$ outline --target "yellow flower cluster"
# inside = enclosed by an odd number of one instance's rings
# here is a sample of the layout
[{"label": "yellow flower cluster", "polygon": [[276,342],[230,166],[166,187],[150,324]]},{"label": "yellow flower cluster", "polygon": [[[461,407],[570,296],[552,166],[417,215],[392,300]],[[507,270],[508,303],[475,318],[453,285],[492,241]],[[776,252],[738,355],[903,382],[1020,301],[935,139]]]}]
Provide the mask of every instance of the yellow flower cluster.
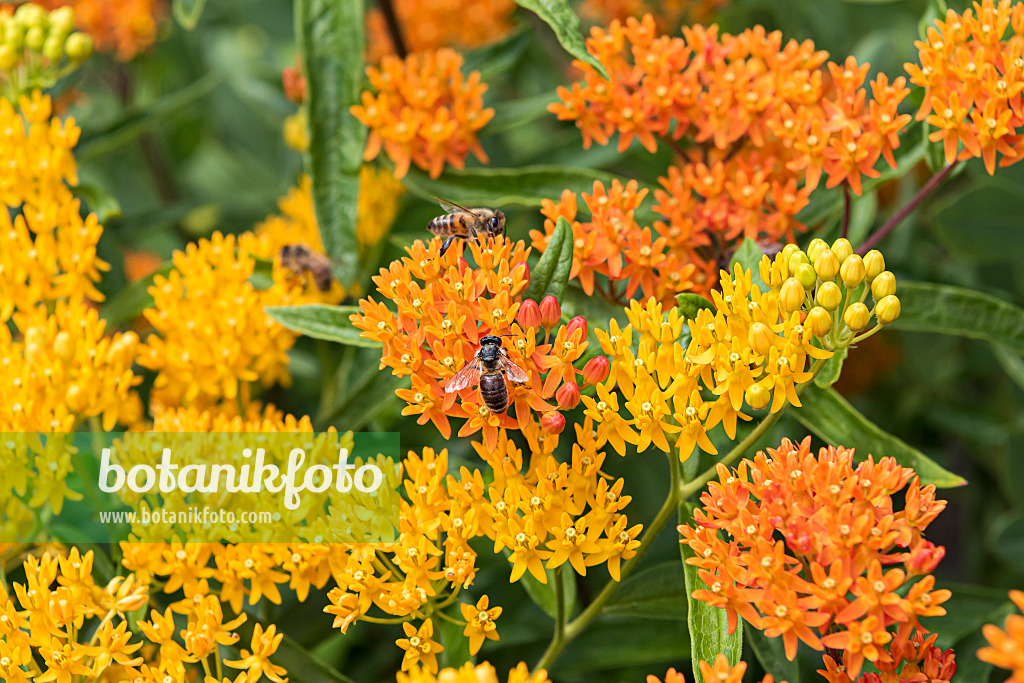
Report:
[{"label": "yellow flower cluster", "polygon": [[[398,672],[397,677],[397,683],[500,683],[497,674],[493,666],[488,661],[475,666],[471,663],[466,663],[460,669],[446,668],[435,674],[425,667],[414,666],[407,672]],[[511,670],[508,675],[507,683],[548,683],[547,671],[540,669],[531,674],[525,664],[521,662],[516,668]]]},{"label": "yellow flower cluster", "polygon": [[[460,591],[474,583],[477,555],[470,542],[482,536],[494,541],[495,552],[506,550],[511,567],[510,581],[517,581],[528,571],[543,584],[549,579],[545,570],[570,565],[578,574],[586,574],[587,567],[606,563],[611,576],[618,581],[621,561],[635,556],[641,525],[630,526],[623,511],[631,497],[622,495],[623,480],[612,480],[599,470],[606,454],[599,452],[590,426],[578,427],[571,462],[559,462],[552,455],[559,438],[536,429],[525,431],[532,455],[524,464],[524,454],[503,432],[494,450],[474,442],[478,454],[493,471],[493,481],[485,483],[484,472],[461,467],[458,476],[448,475],[448,451],[410,453],[405,460],[407,501],[401,507],[401,536],[387,558],[365,549],[352,549],[346,563],[333,573],[339,585],[328,594],[332,604],[324,610],[335,616],[334,625],[343,631],[374,607],[388,615],[425,620],[418,629],[406,622],[406,636],[397,642],[406,652],[403,670],[420,665],[435,673],[437,644],[432,641],[432,617],[457,600]],[[488,639],[498,639],[494,623],[501,608],[490,607],[485,595],[477,603],[460,606],[473,653]]]}]

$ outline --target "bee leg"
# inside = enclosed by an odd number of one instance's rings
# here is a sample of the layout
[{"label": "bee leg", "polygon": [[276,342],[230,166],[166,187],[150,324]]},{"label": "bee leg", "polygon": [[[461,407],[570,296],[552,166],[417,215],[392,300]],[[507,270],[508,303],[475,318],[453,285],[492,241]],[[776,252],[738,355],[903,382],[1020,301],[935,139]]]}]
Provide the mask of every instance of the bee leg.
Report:
[{"label": "bee leg", "polygon": [[456,238],[456,235],[451,235],[445,239],[442,245],[439,253],[439,257],[443,257],[446,252],[449,248],[452,243]]}]

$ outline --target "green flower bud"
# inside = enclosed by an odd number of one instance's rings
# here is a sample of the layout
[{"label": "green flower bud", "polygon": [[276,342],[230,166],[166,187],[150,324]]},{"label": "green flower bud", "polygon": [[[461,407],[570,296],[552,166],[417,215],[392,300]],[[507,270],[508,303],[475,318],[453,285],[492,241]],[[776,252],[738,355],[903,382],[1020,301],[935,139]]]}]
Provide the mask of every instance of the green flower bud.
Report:
[{"label": "green flower bud", "polygon": [[791,277],[783,283],[780,293],[779,300],[780,307],[786,312],[791,313],[800,309],[803,305],[805,298],[805,290],[801,282],[796,277]]},{"label": "green flower bud", "polygon": [[809,244],[806,252],[811,262],[816,263],[818,257],[822,250],[828,248],[827,242],[819,238],[815,238]]},{"label": "green flower bud", "polygon": [[814,262],[814,267],[818,277],[823,281],[829,281],[834,280],[839,271],[841,265],[838,258],[834,252],[826,246],[824,249],[820,250],[818,255]]},{"label": "green flower bud", "polygon": [[13,70],[17,65],[21,56],[20,52],[16,51],[8,44],[0,44],[0,70],[7,71]]},{"label": "green flower bud", "polygon": [[848,239],[844,238],[839,238],[833,243],[832,248],[839,260],[841,264],[851,255],[854,253],[852,245]]},{"label": "green flower bud", "polygon": [[40,26],[32,26],[26,31],[25,38],[25,47],[29,50],[35,52],[40,52],[46,39],[46,30]]},{"label": "green flower bud", "polygon": [[45,32],[48,22],[48,12],[40,6],[32,3],[28,3],[18,7],[14,14],[14,18],[23,26],[27,29],[38,28]]},{"label": "green flower bud", "polygon": [[823,337],[830,331],[832,324],[832,319],[830,313],[820,306],[815,306],[808,314],[804,322],[805,328],[809,329],[814,336],[819,337]]},{"label": "green flower bud", "polygon": [[93,52],[93,42],[90,35],[80,32],[75,32],[70,35],[65,42],[64,50],[70,60],[77,61],[82,61],[88,58]]},{"label": "green flower bud", "polygon": [[853,332],[857,332],[863,329],[867,326],[870,319],[870,310],[862,303],[858,302],[851,305],[845,312],[843,318],[845,323]]},{"label": "green flower bud", "polygon": [[841,290],[835,282],[830,281],[822,284],[818,287],[815,298],[816,303],[829,312],[836,310],[841,305],[843,297]]},{"label": "green flower bud", "polygon": [[877,319],[880,324],[885,325],[891,324],[899,317],[901,310],[901,304],[899,299],[894,295],[889,294],[878,301],[875,308],[875,314]]},{"label": "green flower bud", "polygon": [[794,273],[800,264],[810,264],[810,261],[806,253],[798,250],[791,255],[788,260],[788,265],[790,273]]},{"label": "green flower bud", "polygon": [[10,47],[14,51],[20,51],[24,46],[24,38],[25,32],[21,24],[9,18],[4,25],[4,36],[3,34],[4,43]]},{"label": "green flower bud", "polygon": [[42,52],[45,58],[54,63],[58,62],[63,58],[64,39],[57,35],[50,35],[45,41]]},{"label": "green flower bud", "polygon": [[781,257],[788,262],[789,258],[795,253],[800,250],[798,245],[794,243],[790,243],[785,245],[780,253]]},{"label": "green flower bud", "polygon": [[883,255],[877,250],[871,250],[864,256],[864,260],[866,271],[866,279],[868,283],[872,283],[877,276],[885,270],[885,263]]},{"label": "green flower bud", "polygon": [[801,283],[805,289],[809,290],[813,288],[817,281],[817,275],[813,267],[805,263],[801,263],[793,274]]},{"label": "green flower bud", "polygon": [[860,285],[863,281],[865,277],[866,269],[862,258],[859,255],[853,254],[843,260],[840,270],[840,275],[844,283],[848,288],[852,289]]},{"label": "green flower bud", "polygon": [[895,294],[896,290],[896,280],[894,274],[889,271],[884,271],[877,276],[873,281],[871,285],[872,296],[876,302],[881,301],[884,297]]},{"label": "green flower bud", "polygon": [[753,384],[745,391],[745,399],[748,405],[753,409],[761,409],[766,407],[769,403],[771,399],[771,392],[767,389],[757,384]]},{"label": "green flower bud", "polygon": [[65,36],[73,30],[74,26],[74,12],[71,6],[63,6],[50,12],[49,17],[50,24],[52,31],[60,35]]}]

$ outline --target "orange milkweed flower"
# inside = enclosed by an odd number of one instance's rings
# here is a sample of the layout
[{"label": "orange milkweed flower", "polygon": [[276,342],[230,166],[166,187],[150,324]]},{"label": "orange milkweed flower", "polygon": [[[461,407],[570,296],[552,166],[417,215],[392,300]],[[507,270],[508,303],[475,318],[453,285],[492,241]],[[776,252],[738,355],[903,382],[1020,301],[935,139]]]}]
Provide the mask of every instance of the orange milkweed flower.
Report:
[{"label": "orange milkweed flower", "polygon": [[[1019,614],[1011,614],[1006,620],[1002,629],[993,624],[986,624],[983,628],[983,634],[989,644],[976,652],[979,659],[1012,672],[1008,682],[1021,683],[1024,679],[1024,617]],[[1024,592],[1015,589],[1008,594],[1018,610],[1024,611]]]},{"label": "orange milkweed flower", "polygon": [[457,169],[464,168],[466,158],[471,151],[483,164],[488,162],[487,156],[478,142],[477,134],[494,115],[494,109],[484,108],[482,97],[487,88],[476,70],[467,76],[462,74],[463,57],[449,49],[413,54],[403,60],[390,56],[384,58],[379,67],[368,66],[367,75],[376,95],[366,90],[362,95],[362,104],[351,107],[352,114],[370,130],[364,158],[371,161],[383,150],[395,165],[395,178],[405,177],[411,164],[429,172],[432,178],[439,177],[446,162]]}]

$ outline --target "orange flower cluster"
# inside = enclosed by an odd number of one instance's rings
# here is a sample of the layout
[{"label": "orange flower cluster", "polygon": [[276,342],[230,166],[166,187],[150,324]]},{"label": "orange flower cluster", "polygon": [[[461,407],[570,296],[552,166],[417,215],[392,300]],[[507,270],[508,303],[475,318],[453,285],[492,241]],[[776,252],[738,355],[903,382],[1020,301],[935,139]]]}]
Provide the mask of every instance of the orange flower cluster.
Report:
[{"label": "orange flower cluster", "polygon": [[[931,652],[931,642],[913,641],[913,630],[924,631],[918,619],[946,613],[940,605],[950,597],[949,590],[935,590],[931,572],[945,552],[923,538],[923,532],[945,506],[945,501],[935,500],[935,486],[922,486],[912,469],[900,467],[893,458],[867,459],[854,467],[852,450],[830,446],[813,455],[809,436],[797,445],[785,438],[778,449],[770,449],[732,471],[719,464],[719,482],[711,483],[694,516],[696,527],[682,525],[677,529],[696,556],[686,562],[697,567],[707,588],[693,592],[695,598],[727,610],[730,632],[736,628],[739,615],[770,637],[783,637],[787,658],[794,659],[799,640],[818,650],[825,648],[842,651],[842,670],[825,678],[840,683],[856,678],[866,661],[895,676],[900,665],[919,654],[923,661]],[[893,495],[903,490],[904,509],[894,509]]]},{"label": "orange flower cluster", "polygon": [[484,164],[488,159],[477,139],[477,133],[494,116],[494,110],[483,106],[483,94],[487,89],[476,70],[465,77],[461,70],[463,58],[451,49],[441,49],[434,52],[412,54],[404,60],[389,56],[384,58],[379,67],[367,67],[367,75],[376,95],[368,91],[362,94],[362,104],[351,107],[352,114],[371,130],[364,156],[367,161],[373,159],[383,150],[395,165],[395,177],[405,177],[411,163],[428,172],[433,179],[440,175],[446,162],[459,170],[464,168],[465,159],[471,151]]},{"label": "orange flower cluster", "polygon": [[982,158],[989,173],[995,173],[997,152],[1000,156],[999,166],[1007,166],[1024,158],[1024,131],[1018,131],[1024,124],[1024,3],[1011,4],[1011,0],[982,0],[960,14],[951,9],[947,10],[945,21],[935,20],[935,26],[928,28],[926,41],[916,41],[920,64],[907,63],[905,67],[913,83],[925,88],[925,96],[916,117],[937,128],[928,137],[933,141],[943,140],[947,164],[957,159]]},{"label": "orange flower cluster", "polygon": [[561,101],[549,107],[561,120],[573,120],[582,131],[585,148],[595,141],[603,145],[618,132],[618,149],[625,150],[636,138],[648,151],[655,152],[660,138],[678,152],[677,161],[660,180],[654,209],[666,217],[652,227],[669,244],[701,249],[705,257],[691,261],[700,270],[709,258],[727,251],[727,242],[742,236],[773,241],[792,241],[795,232],[806,228],[795,218],[824,173],[829,188],[844,182],[857,194],[862,193],[861,177],[878,177],[874,167],[880,156],[895,166],[892,150],[899,146],[898,132],[911,118],[897,113],[897,106],[909,92],[902,77],[890,83],[883,74],[871,83],[872,99],[863,86],[868,67],[849,59],[843,65],[829,64],[826,76],[819,69],[828,56],[809,41],[783,43],[781,34],[756,27],[734,36],[699,26],[683,28],[683,37],[658,36],[653,18],[649,14],[641,20],[613,21],[607,30],[593,28],[587,50],[603,64],[611,77],[607,81],[591,66],[577,60],[575,64],[583,73],[583,82],[558,90]]},{"label": "orange flower cluster", "polygon": [[97,50],[115,52],[120,61],[129,61],[152,45],[157,38],[158,24],[166,13],[167,5],[166,0],[33,0],[50,10],[64,6],[70,6],[74,9],[76,26],[91,35]]},{"label": "orange flower cluster", "polygon": [[[545,252],[560,216],[569,221],[572,228],[574,243],[573,264],[570,277],[578,280],[586,293],[592,295],[595,288],[595,275],[607,277],[609,289],[602,293],[612,300],[629,300],[639,289],[644,295],[668,303],[680,292],[696,290],[703,292],[713,281],[714,264],[704,261],[696,251],[700,245],[692,240],[692,236],[674,232],[671,238],[637,222],[635,216],[648,190],[639,190],[636,181],[630,181],[625,187],[616,179],[607,190],[600,181],[595,181],[593,194],[582,194],[590,216],[590,222],[579,221],[577,194],[565,189],[558,204],[546,199],[542,203],[542,212],[546,219],[543,231],[531,230],[530,235],[534,248]],[[615,292],[616,282],[626,282],[624,292]]]},{"label": "orange flower cluster", "polygon": [[651,13],[659,31],[670,33],[675,31],[682,22],[689,24],[703,24],[710,23],[718,12],[728,4],[728,0],[663,0],[653,3],[646,0],[584,0],[579,6],[578,11],[582,19],[604,26],[614,20],[625,22],[631,17],[640,17]]},{"label": "orange flower cluster", "polygon": [[[730,665],[725,654],[719,654],[713,664],[703,661],[699,661],[699,667],[704,681],[719,683],[742,683],[744,675],[747,669],[747,664],[741,661],[734,666]],[[665,674],[664,683],[686,683],[683,674],[672,668]],[[647,675],[647,683],[662,683],[661,679],[653,675]],[[759,683],[774,683],[774,677],[768,673]],[[779,683],[786,683],[784,680]]]},{"label": "orange flower cluster", "polygon": [[[993,624],[988,624],[983,627],[983,633],[989,645],[978,650],[977,656],[981,660],[1012,672],[1011,678],[1007,679],[1007,683],[1024,683],[1024,616],[1013,614],[1007,617],[1004,630]],[[1020,611],[1024,611],[1024,592],[1018,590],[1010,591],[1010,597]]]},{"label": "orange flower cluster", "polygon": [[[445,47],[462,48],[474,48],[498,39],[512,30],[512,16],[517,6],[514,0],[448,0],[442,3],[431,0],[393,0],[392,4],[407,48],[411,52],[427,52]],[[367,15],[367,60],[376,64],[386,55],[393,55],[395,51],[383,13],[378,9],[371,9]]]},{"label": "orange flower cluster", "polygon": [[[540,582],[547,583],[546,570],[567,565],[584,576],[588,567],[606,563],[612,578],[619,579],[620,561],[634,556],[641,525],[630,526],[623,512],[631,497],[622,495],[623,479],[613,481],[599,471],[605,456],[588,430],[578,428],[571,463],[559,462],[552,455],[559,438],[534,432],[530,435],[532,462],[524,463],[524,454],[510,439],[502,437],[494,449],[473,443],[481,459],[493,469],[494,479],[486,484],[484,472],[461,467],[458,477],[448,474],[448,451],[435,452],[427,447],[420,455],[410,452],[404,461],[407,498],[401,505],[401,534],[387,564],[376,561],[372,549],[353,548],[334,574],[339,586],[329,593],[332,604],[324,610],[335,616],[334,625],[344,631],[374,606],[388,615],[427,618],[418,629],[406,622],[406,636],[397,642],[406,652],[403,671],[418,664],[437,672],[431,616],[454,599],[450,597],[473,584],[477,569],[472,539],[486,537],[493,541],[496,553],[507,549],[511,568],[510,581],[517,581],[528,571]],[[501,608],[490,608],[485,595],[475,604],[460,606],[472,652],[476,652],[485,640],[498,638],[494,623]]]},{"label": "orange flower cluster", "polygon": [[[503,236],[468,245],[476,266],[472,268],[460,255],[462,246],[455,246],[439,258],[440,237],[425,245],[417,239],[407,250],[409,256],[395,261],[373,278],[379,292],[397,308],[397,313],[371,297],[360,301],[361,312],[350,316],[363,337],[383,343],[381,368],[390,367],[395,376],[411,376],[411,387],[395,392],[407,403],[403,415],[419,415],[418,423],[432,422],[446,439],[451,435],[450,417],[467,418],[458,435],[467,436],[480,431],[489,449],[496,447],[500,428],[535,428],[538,414],[556,410],[548,401],[562,385],[574,384],[581,371],[573,365],[588,348],[585,320],[561,326],[553,338],[536,344],[539,322],[516,322],[530,273],[526,261],[529,250],[522,241],[512,243]],[[493,413],[484,405],[477,389],[471,386],[456,393],[447,393],[444,388],[455,374],[474,358],[484,335],[512,335],[504,346],[511,360],[525,370],[530,379],[522,384],[507,383],[515,416]]]}]

